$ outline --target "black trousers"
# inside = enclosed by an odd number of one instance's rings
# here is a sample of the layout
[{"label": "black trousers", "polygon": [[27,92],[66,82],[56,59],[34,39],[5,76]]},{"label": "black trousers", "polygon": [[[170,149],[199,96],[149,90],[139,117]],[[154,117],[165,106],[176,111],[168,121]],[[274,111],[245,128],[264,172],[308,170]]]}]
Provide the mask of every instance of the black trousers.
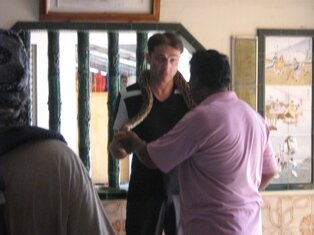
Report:
[{"label": "black trousers", "polygon": [[166,200],[166,199],[158,197],[152,197],[145,200],[133,200],[129,199],[127,203],[126,222],[126,235],[161,235],[164,230],[165,235],[176,235],[176,224],[175,211],[173,203]]}]

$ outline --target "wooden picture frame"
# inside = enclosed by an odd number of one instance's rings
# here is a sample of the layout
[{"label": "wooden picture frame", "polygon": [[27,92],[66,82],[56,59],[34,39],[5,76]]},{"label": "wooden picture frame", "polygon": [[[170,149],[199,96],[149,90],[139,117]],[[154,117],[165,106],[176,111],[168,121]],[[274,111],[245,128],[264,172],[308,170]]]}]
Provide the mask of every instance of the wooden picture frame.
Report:
[{"label": "wooden picture frame", "polygon": [[270,128],[270,137],[278,164],[279,169],[279,173],[271,183],[268,189],[312,189],[314,185],[313,172],[314,167],[313,148],[314,119],[313,110],[314,105],[313,98],[313,70],[314,66],[313,59],[313,52],[314,30],[267,29],[258,29],[258,110],[265,118]]},{"label": "wooden picture frame", "polygon": [[[126,1],[118,0],[120,1],[112,0],[105,1],[93,0],[40,0],[40,6],[39,19],[42,20],[65,21],[95,21],[104,22],[102,21],[111,22],[154,22],[159,21],[160,11],[160,0],[130,0]],[[129,4],[124,3],[129,1]]]}]

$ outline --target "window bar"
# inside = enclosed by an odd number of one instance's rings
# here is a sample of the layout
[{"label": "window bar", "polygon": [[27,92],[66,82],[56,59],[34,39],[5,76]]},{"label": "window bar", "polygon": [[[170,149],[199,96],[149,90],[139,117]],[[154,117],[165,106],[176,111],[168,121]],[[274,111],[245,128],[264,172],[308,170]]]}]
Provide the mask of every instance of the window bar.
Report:
[{"label": "window bar", "polygon": [[78,45],[77,49],[78,57],[78,119],[79,151],[79,155],[83,163],[89,172],[90,168],[90,93],[89,62],[89,32],[78,32]]},{"label": "window bar", "polygon": [[59,31],[49,31],[48,34],[48,77],[49,91],[48,98],[49,120],[49,129],[60,132],[60,125],[61,109],[60,86],[60,80],[59,57]]},{"label": "window bar", "polygon": [[[31,35],[30,31],[21,31],[19,34],[19,36],[23,42],[23,43],[25,47],[28,58],[30,58],[30,51],[31,47],[30,40],[30,35]],[[27,123],[30,125],[32,122],[32,101],[30,97],[27,102],[25,105],[26,105],[25,110],[25,115],[27,119]],[[30,59],[28,65],[29,69],[28,78],[30,92],[30,96],[31,98],[32,97],[31,86],[31,74],[30,72],[31,68]]]},{"label": "window bar", "polygon": [[[119,65],[119,34],[116,32],[108,32],[108,79],[109,83],[108,96],[108,138],[109,144],[112,139],[113,135],[113,117],[115,106],[120,88]],[[108,171],[109,187],[115,188],[119,189],[119,164],[118,160],[114,159],[110,152],[108,150]]]},{"label": "window bar", "polygon": [[137,32],[137,38],[136,57],[136,77],[137,81],[141,72],[142,71],[146,69],[145,56],[146,49],[147,45],[148,34],[145,32]]}]

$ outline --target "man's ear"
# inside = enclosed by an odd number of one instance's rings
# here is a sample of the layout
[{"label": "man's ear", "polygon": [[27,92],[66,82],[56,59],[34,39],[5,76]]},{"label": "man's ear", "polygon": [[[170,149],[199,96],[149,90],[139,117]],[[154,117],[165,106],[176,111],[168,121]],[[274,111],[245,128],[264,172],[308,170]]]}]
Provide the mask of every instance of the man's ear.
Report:
[{"label": "man's ear", "polygon": [[147,53],[145,55],[146,62],[149,64],[150,64],[150,59],[151,61],[150,55],[151,54]]},{"label": "man's ear", "polygon": [[198,87],[199,83],[199,79],[198,79],[197,75],[191,73],[189,82],[190,86],[191,86],[191,85],[195,87],[195,88]]}]

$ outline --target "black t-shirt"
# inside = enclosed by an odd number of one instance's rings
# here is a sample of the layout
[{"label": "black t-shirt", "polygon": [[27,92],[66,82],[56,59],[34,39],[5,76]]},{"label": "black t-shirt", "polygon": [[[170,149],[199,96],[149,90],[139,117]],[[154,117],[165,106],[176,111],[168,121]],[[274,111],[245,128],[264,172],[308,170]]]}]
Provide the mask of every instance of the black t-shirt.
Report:
[{"label": "black t-shirt", "polygon": [[[154,97],[153,105],[151,111],[141,124],[135,127],[133,131],[136,132],[139,137],[147,142],[150,142],[160,137],[174,127],[177,122],[181,119],[188,110],[188,108],[178,90],[174,87],[171,95],[165,101],[161,102]],[[128,196],[131,197],[133,196],[138,199],[146,196],[159,194],[160,196],[165,197],[167,192],[178,191],[176,180],[169,180],[169,174],[165,175],[159,169],[150,169],[146,167],[140,162],[136,156],[133,155],[131,171],[131,176],[129,184]],[[136,83],[126,88],[126,92],[130,94],[125,96],[124,100],[121,100],[121,96],[118,97],[118,103],[123,101],[126,107],[128,118],[132,117],[138,113],[142,104],[142,96],[140,92],[135,92],[140,90],[139,85]],[[172,182],[173,185],[166,185]]]}]

